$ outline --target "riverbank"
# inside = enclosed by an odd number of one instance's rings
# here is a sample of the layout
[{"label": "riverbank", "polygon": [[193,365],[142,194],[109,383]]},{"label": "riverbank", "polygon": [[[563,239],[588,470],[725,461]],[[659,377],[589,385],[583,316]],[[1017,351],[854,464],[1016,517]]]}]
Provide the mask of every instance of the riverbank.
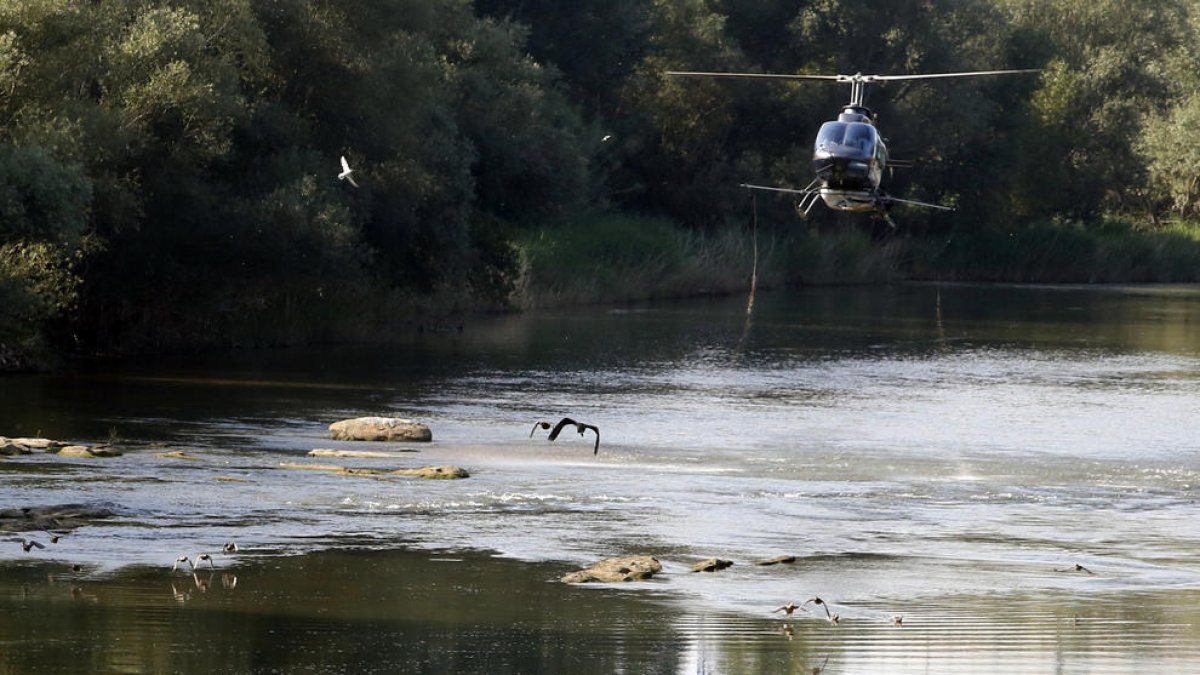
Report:
[{"label": "riverbank", "polygon": [[359,284],[310,287],[241,289],[245,295],[191,305],[186,312],[166,306],[145,308],[140,323],[97,329],[85,351],[65,333],[72,325],[61,321],[47,328],[48,337],[29,330],[8,332],[22,338],[0,342],[0,372],[44,370],[81,351],[107,357],[339,343],[386,343],[417,332],[430,335],[461,332],[473,317],[514,311],[746,293],[754,280],[758,289],[849,284],[889,284],[908,280],[1005,283],[1184,283],[1200,281],[1200,226],[1180,224],[1148,232],[1117,222],[1090,229],[1067,221],[1017,227],[1007,231],[959,227],[944,235],[919,237],[892,232],[882,238],[857,228],[822,230],[802,222],[779,227],[731,228],[710,232],[685,229],[667,220],[608,213],[596,214],[518,233],[512,245],[518,269],[506,297],[478,297],[469,286],[443,286],[423,294],[385,290]]},{"label": "riverbank", "polygon": [[802,222],[785,228],[740,229],[706,233],[684,230],[665,220],[608,215],[529,233],[519,241],[525,273],[516,301],[523,308],[630,302],[662,298],[743,293],[749,289],[752,275],[756,273],[758,288],[812,285],[891,283],[905,280],[1026,283],[1187,283],[1200,281],[1200,226],[1180,224],[1148,232],[1119,222],[1092,229],[1072,222],[1053,222],[995,230],[960,226],[943,235],[920,237],[897,233],[882,237],[854,228],[821,231]]}]

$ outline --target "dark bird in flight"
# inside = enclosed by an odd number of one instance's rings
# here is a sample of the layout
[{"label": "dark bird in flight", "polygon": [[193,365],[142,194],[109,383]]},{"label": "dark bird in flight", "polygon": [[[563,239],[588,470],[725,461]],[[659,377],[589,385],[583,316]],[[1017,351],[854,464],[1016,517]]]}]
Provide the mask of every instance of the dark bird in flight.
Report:
[{"label": "dark bird in flight", "polygon": [[53,532],[46,529],[46,534],[49,535],[49,540],[51,544],[57,544],[62,536],[65,536],[65,533]]},{"label": "dark bird in flight", "polygon": [[194,572],[195,565],[190,559],[187,555],[180,555],[176,560],[173,566],[172,571],[176,571],[181,565],[185,563],[189,565]]},{"label": "dark bird in flight", "polygon": [[536,422],[531,432],[530,437],[540,427],[543,429],[551,429],[548,439],[550,441],[554,441],[565,427],[574,425],[580,436],[584,435],[585,431],[590,430],[594,432],[596,436],[594,448],[594,455],[598,454],[598,450],[600,439],[600,432],[597,426],[579,422],[565,417],[552,428],[548,422]]},{"label": "dark bird in flight", "polygon": [[829,609],[828,604],[819,597],[814,597],[804,602],[802,606],[811,603],[824,607],[828,619],[831,623],[838,624],[840,621],[840,615],[831,613]]},{"label": "dark bird in flight", "polygon": [[211,568],[216,569],[211,556],[207,553],[201,553],[197,555],[196,562],[197,566],[198,565],[203,562],[209,562]]},{"label": "dark bird in flight", "polygon": [[798,610],[802,607],[793,603],[789,603],[772,611],[775,613],[782,611],[790,616],[797,608]]},{"label": "dark bird in flight", "polygon": [[238,550],[236,543],[232,542],[226,542],[223,547],[223,551],[228,554],[237,552]]},{"label": "dark bird in flight", "polygon": [[29,553],[31,549],[35,547],[39,549],[44,549],[45,547],[43,544],[35,540],[20,539],[21,544],[24,552]]},{"label": "dark bird in flight", "polygon": [[1089,569],[1080,564],[1076,563],[1072,568],[1060,569],[1055,569],[1055,572],[1083,572],[1089,575],[1094,575],[1095,573]]}]

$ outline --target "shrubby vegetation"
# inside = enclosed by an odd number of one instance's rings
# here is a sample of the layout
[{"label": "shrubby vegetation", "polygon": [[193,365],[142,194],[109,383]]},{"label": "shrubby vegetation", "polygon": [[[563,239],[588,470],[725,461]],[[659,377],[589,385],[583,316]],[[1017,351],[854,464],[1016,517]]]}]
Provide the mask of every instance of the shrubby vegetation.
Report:
[{"label": "shrubby vegetation", "polygon": [[[1200,14],[1188,0],[1150,0],[1133,11],[1116,0],[804,0],[337,0],[0,0],[0,368],[45,349],[112,353],[371,337],[395,327],[409,313],[735,290],[746,286],[750,263],[750,199],[737,183],[804,183],[815,129],[846,100],[843,88],[818,84],[670,79],[665,69],[783,72],[929,72],[1005,68],[1044,68],[1040,76],[898,83],[871,93],[894,155],[917,165],[888,179],[898,195],[957,203],[954,215],[906,209],[899,232],[817,209],[810,223],[799,222],[786,198],[758,197],[759,279],[768,284],[859,281],[909,277],[1064,281],[1197,280],[1200,173]],[[335,179],[342,154],[354,165],[361,190]]]}]

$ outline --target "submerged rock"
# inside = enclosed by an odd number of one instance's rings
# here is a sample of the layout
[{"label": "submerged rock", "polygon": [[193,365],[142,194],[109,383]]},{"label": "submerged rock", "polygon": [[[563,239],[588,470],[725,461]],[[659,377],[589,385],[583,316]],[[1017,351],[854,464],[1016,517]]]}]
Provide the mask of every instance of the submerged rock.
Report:
[{"label": "submerged rock", "polygon": [[37,530],[68,530],[88,523],[94,520],[112,517],[113,513],[110,509],[76,504],[0,509],[0,531],[15,532]]},{"label": "submerged rock", "polygon": [[393,474],[414,476],[426,479],[464,479],[469,477],[469,473],[465,470],[456,466],[440,466],[438,467],[426,467],[415,469],[400,469],[392,471]]},{"label": "submerged rock", "polygon": [[760,566],[767,566],[779,564],[790,564],[796,562],[796,556],[792,555],[782,555],[774,558],[763,560],[755,561],[754,564]]},{"label": "submerged rock", "polygon": [[394,452],[364,451],[360,450],[319,449],[312,449],[308,454],[309,456],[318,457],[355,458],[386,458],[393,457],[398,453]]},{"label": "submerged rock", "polygon": [[331,437],[336,440],[384,441],[429,442],[432,438],[431,431],[426,425],[407,419],[384,417],[362,417],[336,422],[329,426]]},{"label": "submerged rock", "polygon": [[610,583],[649,579],[662,569],[661,563],[654,557],[642,555],[635,555],[603,560],[588,568],[565,575],[560,580],[565,583],[587,583],[591,582]]},{"label": "submerged rock", "polygon": [[712,558],[697,563],[692,566],[692,572],[712,572],[727,568],[733,565],[732,561],[722,559]]},{"label": "submerged rock", "polygon": [[464,469],[454,466],[426,467],[415,469],[399,469],[391,470],[372,468],[361,468],[347,467],[331,464],[305,463],[281,463],[279,468],[295,470],[324,471],[340,475],[365,476],[384,478],[391,476],[413,476],[426,479],[460,479],[469,477],[469,473]]},{"label": "submerged rock", "polygon": [[281,463],[279,468],[291,470],[301,470],[324,471],[341,473],[345,472],[345,468],[339,465],[306,463]]},{"label": "submerged rock", "polygon": [[162,459],[175,459],[193,461],[199,461],[201,458],[187,453],[181,450],[170,450],[172,451],[167,451],[155,453],[155,457]]}]

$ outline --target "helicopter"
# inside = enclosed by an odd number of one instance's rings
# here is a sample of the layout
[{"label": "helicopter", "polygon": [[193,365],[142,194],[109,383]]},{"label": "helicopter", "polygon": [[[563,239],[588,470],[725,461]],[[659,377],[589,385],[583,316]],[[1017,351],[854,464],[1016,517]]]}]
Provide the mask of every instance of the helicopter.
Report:
[{"label": "helicopter", "polygon": [[[822,201],[832,210],[869,213],[895,227],[888,211],[897,203],[949,211],[954,207],[893,197],[882,190],[880,185],[890,160],[885,141],[877,129],[877,114],[864,105],[867,85],[880,82],[1033,73],[1040,69],[1012,69],[947,73],[900,75],[865,75],[861,73],[850,75],[826,75],[666,71],[669,76],[772,80],[815,80],[849,84],[851,88],[850,102],[843,107],[837,119],[823,123],[815,138],[812,165],[816,177],[802,189],[744,183],[739,186],[747,189],[801,195],[796,207],[801,218],[806,218],[817,201]],[[909,162],[891,160],[892,166],[912,166]]]}]

